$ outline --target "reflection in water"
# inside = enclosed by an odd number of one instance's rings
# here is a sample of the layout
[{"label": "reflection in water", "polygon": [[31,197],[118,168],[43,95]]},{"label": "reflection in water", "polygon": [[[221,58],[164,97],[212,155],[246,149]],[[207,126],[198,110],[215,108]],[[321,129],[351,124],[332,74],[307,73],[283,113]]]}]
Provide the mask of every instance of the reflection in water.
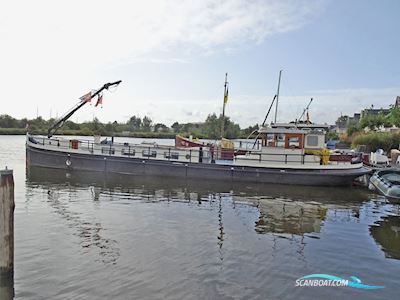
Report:
[{"label": "reflection in water", "polygon": [[[115,264],[120,254],[117,245],[117,241],[103,236],[104,230],[100,222],[89,221],[82,213],[74,212],[71,208],[71,198],[77,197],[77,191],[73,188],[69,189],[63,184],[62,188],[59,186],[43,185],[42,188],[47,191],[47,202],[53,209],[55,213],[65,220],[69,228],[73,229],[74,231],[73,235],[79,238],[83,253],[87,253],[90,251],[97,251],[99,256],[98,260],[105,264]],[[100,194],[100,190],[92,189],[93,200],[98,201]]]},{"label": "reflection in water", "polygon": [[3,300],[10,300],[14,299],[14,281],[13,274],[3,274],[1,271],[0,274],[0,299]]},{"label": "reflection in water", "polygon": [[[203,202],[218,201],[218,245],[221,250],[224,242],[223,209],[222,200],[226,198],[226,192],[233,203],[242,202],[255,207],[259,210],[259,219],[255,223],[255,232],[263,234],[267,233],[296,235],[302,238],[304,234],[319,233],[328,208],[333,202],[337,208],[342,204],[348,208],[353,204],[354,210],[353,215],[357,215],[360,203],[367,200],[370,195],[367,190],[354,188],[338,188],[320,187],[286,186],[263,184],[227,183],[204,181],[196,181],[168,178],[143,177],[114,175],[108,176],[101,173],[83,172],[68,173],[60,170],[52,170],[33,167],[27,170],[27,180],[32,184],[69,184],[70,189],[81,187],[90,186],[93,201],[97,203],[102,196],[112,200],[137,200],[151,202],[167,201],[178,202],[187,202],[196,201],[199,205]],[[79,215],[68,211],[68,203],[64,203],[57,200],[57,193],[53,190],[59,187],[54,187],[49,193],[50,204],[70,222],[70,226],[79,229],[79,236],[83,239],[82,246],[87,247],[95,245],[103,249],[113,257],[118,255],[111,255],[112,249],[117,249],[115,241],[101,238],[100,233],[102,229],[99,223],[88,223],[80,219]]]},{"label": "reflection in water", "polygon": [[272,201],[260,201],[258,206],[260,213],[260,217],[256,224],[256,231],[259,233],[285,233],[289,234],[302,235],[305,233],[316,233],[320,232],[321,222],[325,219],[327,208],[320,204],[316,203],[311,203],[296,201],[292,201],[288,199],[275,199]]},{"label": "reflection in water", "polygon": [[382,249],[384,252],[386,257],[396,259],[400,259],[400,216],[385,216],[380,220],[376,222],[373,226],[370,226],[370,230],[371,234],[377,243],[381,245]]},{"label": "reflection in water", "polygon": [[323,203],[350,204],[357,206],[364,201],[369,200],[371,193],[365,189],[346,187],[341,188],[331,187],[320,187],[292,186],[273,184],[260,184],[233,182],[229,181],[225,182],[219,182],[203,180],[198,180],[158,177],[134,176],[113,174],[109,175],[103,173],[87,172],[74,172],[68,173],[62,170],[56,170],[37,167],[31,167],[27,169],[27,179],[30,184],[40,183],[38,184],[48,183],[63,184],[67,183],[71,186],[80,187],[86,187],[89,185],[100,188],[102,193],[106,192],[107,190],[111,193],[122,193],[118,196],[132,196],[131,193],[148,191],[149,196],[160,196],[172,201],[190,200],[209,201],[210,195],[216,193],[230,193],[232,190],[232,195],[241,199],[268,200],[272,200],[278,198]]},{"label": "reflection in water", "polygon": [[[323,188],[222,182],[196,181],[168,178],[123,176],[81,172],[77,173],[36,168],[27,169],[27,193],[45,194],[47,202],[39,204],[47,207],[54,219],[59,220],[68,230],[63,236],[74,234],[73,241],[78,239],[80,247],[74,247],[72,251],[88,251],[105,264],[88,264],[87,268],[70,271],[71,278],[79,278],[70,286],[82,288],[76,293],[85,292],[86,284],[90,288],[102,290],[102,298],[133,298],[128,296],[135,294],[139,298],[181,299],[200,298],[242,299],[253,298],[270,293],[272,299],[325,298],[325,291],[313,289],[311,295],[305,290],[293,290],[294,280],[308,273],[321,272],[320,266],[324,266],[324,271],[339,275],[354,267],[372,282],[381,263],[379,248],[370,243],[371,237],[358,233],[377,220],[382,219],[371,230],[371,235],[385,248],[399,249],[397,234],[378,231],[388,226],[392,232],[398,219],[384,218],[393,211],[393,207],[363,188]],[[94,276],[103,280],[106,275],[114,291],[110,293],[109,288],[90,280],[85,270],[92,272],[98,268],[111,274]],[[67,290],[59,293],[73,299],[74,294]],[[379,235],[390,240],[389,246],[380,241]],[[341,289],[334,295],[341,298]],[[392,285],[396,279],[387,278]],[[78,255],[74,261],[83,261]],[[36,203],[25,203],[28,207]]]},{"label": "reflection in water", "polygon": [[220,193],[218,201],[218,219],[219,233],[217,237],[218,238],[219,254],[221,263],[223,260],[223,252],[222,245],[223,247],[224,238],[225,232],[224,234],[223,217],[222,198]]},{"label": "reflection in water", "polygon": [[218,215],[219,232],[218,239],[219,240],[218,244],[220,248],[221,250],[222,248],[222,247],[224,239],[224,230],[222,218],[223,213],[222,210],[222,206],[221,195],[219,195]]},{"label": "reflection in water", "polygon": [[[74,212],[69,208],[70,204],[66,201],[63,201],[59,191],[48,189],[48,203],[61,218],[66,220],[70,228],[71,228],[77,231],[73,234],[81,240],[80,244],[86,254],[90,250],[96,249],[100,256],[99,260],[106,264],[115,264],[119,256],[119,250],[117,246],[117,241],[102,236],[103,229],[101,223],[87,221],[80,213]],[[96,193],[94,193],[94,199],[96,202]],[[70,191],[70,193],[74,193],[74,191]]]}]

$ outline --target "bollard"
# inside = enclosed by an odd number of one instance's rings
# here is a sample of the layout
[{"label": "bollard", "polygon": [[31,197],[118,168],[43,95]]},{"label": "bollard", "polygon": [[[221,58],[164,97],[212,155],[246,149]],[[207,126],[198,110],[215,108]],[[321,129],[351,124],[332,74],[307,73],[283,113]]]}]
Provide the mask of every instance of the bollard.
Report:
[{"label": "bollard", "polygon": [[14,261],[14,210],[15,206],[14,197],[14,189],[13,170],[0,170],[0,299],[13,299],[14,295],[13,281]]}]

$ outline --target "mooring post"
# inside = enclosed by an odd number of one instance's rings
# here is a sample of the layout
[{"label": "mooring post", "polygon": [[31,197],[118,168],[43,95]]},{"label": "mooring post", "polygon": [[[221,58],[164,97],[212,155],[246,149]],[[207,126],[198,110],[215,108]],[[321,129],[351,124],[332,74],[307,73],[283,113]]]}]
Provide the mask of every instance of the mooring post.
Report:
[{"label": "mooring post", "polygon": [[15,206],[14,197],[14,188],[13,171],[5,169],[6,170],[0,170],[0,299],[13,299],[14,293],[13,282],[14,260],[14,210]]}]

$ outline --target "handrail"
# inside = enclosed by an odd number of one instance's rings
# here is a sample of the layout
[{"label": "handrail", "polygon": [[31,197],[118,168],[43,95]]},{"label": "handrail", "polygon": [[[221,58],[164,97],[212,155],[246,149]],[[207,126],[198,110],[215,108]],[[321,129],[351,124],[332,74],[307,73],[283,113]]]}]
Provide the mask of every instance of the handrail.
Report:
[{"label": "handrail", "polygon": [[[95,143],[89,140],[66,139],[50,138],[43,136],[29,136],[29,141],[42,146],[50,146],[57,149],[68,150],[73,150],[71,141],[77,141],[80,145],[84,145],[86,146],[77,148],[95,155],[95,149],[101,155],[117,156],[138,157],[149,160],[159,159],[158,155],[162,155],[163,159],[168,159],[168,161],[179,161],[179,159],[174,159],[171,154],[174,152],[187,152],[186,157],[189,162],[199,162],[200,158],[207,158],[215,160],[226,159],[226,154],[232,155],[232,159],[227,160],[237,160],[237,158],[233,156],[235,149],[228,149],[219,147],[215,147],[211,149],[207,147],[201,147],[202,154],[200,154],[200,149],[186,148],[177,148],[173,146],[153,145],[155,146],[143,145],[139,144],[119,143],[107,144]],[[317,163],[317,161],[313,162],[305,161],[305,157],[313,155],[314,154],[296,153],[266,153],[255,151],[251,151],[250,155],[257,155],[257,158],[246,157],[246,161],[273,162],[280,162],[285,164],[292,163],[301,163],[302,165],[312,163]],[[272,159],[268,159],[265,157],[282,157],[282,161]],[[152,151],[158,151],[163,151],[158,153],[157,152],[156,157],[152,157]],[[300,157],[300,161],[289,160],[291,158],[295,158]],[[164,155],[167,151],[168,157]],[[319,155],[315,155],[313,156],[320,157]],[[144,152],[148,153],[145,156]]]}]

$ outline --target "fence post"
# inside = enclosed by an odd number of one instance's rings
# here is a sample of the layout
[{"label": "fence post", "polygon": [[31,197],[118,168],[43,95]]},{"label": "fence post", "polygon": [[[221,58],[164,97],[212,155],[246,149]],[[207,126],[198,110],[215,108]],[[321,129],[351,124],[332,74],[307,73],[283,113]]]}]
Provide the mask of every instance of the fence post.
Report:
[{"label": "fence post", "polygon": [[13,282],[14,260],[14,209],[15,205],[14,200],[14,188],[13,171],[5,169],[6,170],[0,170],[0,240],[0,299],[13,299],[14,293]]}]

